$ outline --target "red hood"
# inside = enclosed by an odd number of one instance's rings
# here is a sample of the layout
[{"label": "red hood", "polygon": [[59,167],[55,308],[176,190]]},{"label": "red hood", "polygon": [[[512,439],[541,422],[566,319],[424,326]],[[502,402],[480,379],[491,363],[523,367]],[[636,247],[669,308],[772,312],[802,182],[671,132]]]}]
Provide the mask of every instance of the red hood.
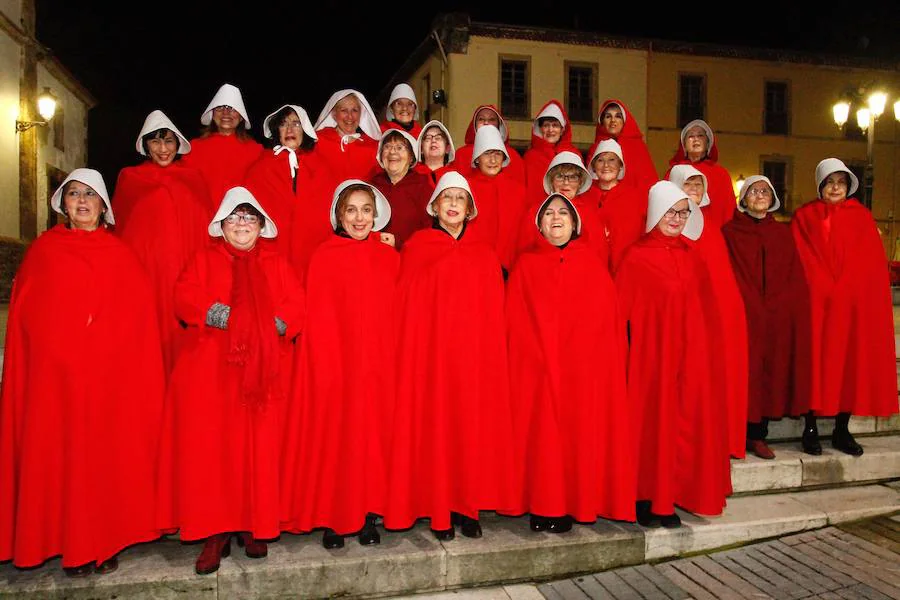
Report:
[{"label": "red hood", "polygon": [[623,139],[642,139],[643,135],[638,125],[636,120],[624,103],[616,99],[609,99],[603,102],[598,112],[594,144],[595,145],[603,140],[612,138],[601,121],[601,117],[606,107],[612,104],[618,105],[622,110],[625,116],[625,122],[622,131],[616,139],[619,141]]},{"label": "red hood", "polygon": [[492,109],[499,116],[499,127],[498,127],[503,135],[504,142],[508,142],[509,136],[508,127],[500,111],[495,105],[489,104],[485,104],[479,106],[475,109],[465,134],[465,144],[474,144],[475,138],[475,118],[478,112],[484,108]]},{"label": "red hood", "polygon": [[548,102],[539,110],[537,114],[541,114],[544,110],[552,104],[557,106],[563,115],[565,122],[560,139],[556,144],[551,144],[547,142],[541,137],[535,134],[534,130],[537,126],[537,118],[534,119],[531,138],[531,148],[553,147],[554,153],[566,150],[573,150],[577,152],[574,148],[571,141],[572,135],[570,119],[563,105],[557,100],[553,99]]}]

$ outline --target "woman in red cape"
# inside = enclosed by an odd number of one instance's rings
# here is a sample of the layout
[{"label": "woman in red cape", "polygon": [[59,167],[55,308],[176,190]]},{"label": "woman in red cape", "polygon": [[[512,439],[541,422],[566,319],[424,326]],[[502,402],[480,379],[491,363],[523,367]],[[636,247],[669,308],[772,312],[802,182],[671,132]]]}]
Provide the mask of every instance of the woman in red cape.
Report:
[{"label": "woman in red cape", "polygon": [[257,242],[259,237],[275,237],[278,229],[247,189],[238,187],[228,191],[207,230],[214,242],[195,256],[179,278],[175,292],[176,314],[188,326],[188,339],[171,378],[169,393],[175,409],[176,483],[181,540],[206,540],[195,566],[200,575],[218,570],[220,558],[229,554],[231,532],[240,532],[239,539],[250,558],[267,556],[266,541],[280,534],[280,462],[283,424],[291,378],[293,342],[303,324],[304,294],[290,266],[280,253]]},{"label": "woman in red cape", "polygon": [[531,515],[531,530],[559,533],[571,529],[572,520],[591,523],[598,517],[635,521],[635,456],[631,433],[623,424],[633,422],[625,395],[625,333],[618,318],[616,292],[606,266],[578,235],[579,223],[577,209],[561,194],[553,194],[541,205],[534,218],[544,241],[519,257],[508,283],[506,308],[508,328],[511,397],[515,398],[514,425],[524,469],[523,505]]},{"label": "woman in red cape", "polygon": [[239,88],[229,84],[223,84],[219,89],[201,117],[201,123],[205,127],[200,137],[191,140],[192,152],[184,158],[185,165],[200,170],[206,183],[209,195],[213,203],[217,203],[230,188],[244,184],[246,172],[249,168],[260,156],[264,148],[246,132],[250,127],[250,121]]},{"label": "woman in red cape", "polygon": [[513,178],[508,176],[506,170],[510,161],[500,133],[495,127],[487,125],[479,128],[475,138],[473,158],[473,171],[467,178],[479,209],[477,218],[467,225],[468,236],[488,241],[495,250],[504,269],[509,270],[515,254],[518,230],[526,202],[524,186]]},{"label": "woman in red cape", "polygon": [[327,201],[330,205],[331,193],[339,183],[349,179],[360,179],[365,180],[378,170],[376,158],[378,144],[381,134],[381,130],[372,110],[363,94],[353,89],[343,89],[334,93],[325,104],[315,125],[319,140],[313,153],[316,160],[316,177],[324,180],[322,190],[328,190]]},{"label": "woman in red cape", "polygon": [[747,425],[747,450],[764,459],[772,459],[775,455],[765,442],[769,419],[806,414],[810,408],[811,329],[809,290],[789,225],[775,221],[773,214],[781,205],[773,186],[767,177],[755,175],[746,178],[734,216],[722,229],[745,308],[748,334],[749,374]]},{"label": "woman in red cape", "polygon": [[279,225],[279,237],[261,242],[272,245],[285,255],[289,255],[289,242],[292,238],[291,232],[295,208],[307,197],[311,190],[312,167],[310,155],[316,145],[317,137],[305,109],[297,105],[285,105],[266,117],[263,126],[264,137],[273,140],[274,148],[262,153],[259,158],[248,170],[245,186]]},{"label": "woman in red cape", "polygon": [[[712,286],[712,294],[704,304],[704,308],[709,307],[718,318],[720,331],[715,340],[714,357],[719,366],[712,369],[717,381],[716,391],[718,400],[724,408],[722,425],[727,431],[730,455],[739,459],[745,457],[749,385],[748,329],[744,304],[732,266],[727,246],[719,227],[705,227],[696,245],[696,251],[703,260],[709,273]],[[712,206],[707,191],[707,182],[704,174],[690,165],[675,165],[667,177],[687,194],[695,206],[701,209],[705,223]]]},{"label": "woman in red cape", "polygon": [[579,152],[571,142],[572,135],[571,126],[568,116],[561,103],[557,100],[551,100],[544,105],[535,118],[533,124],[530,148],[526,151],[523,158],[525,166],[525,186],[528,191],[529,199],[537,196],[543,199],[546,195],[543,189],[543,179],[549,165],[555,155],[563,151]]},{"label": "woman in red cape", "polygon": [[500,130],[510,161],[508,168],[508,175],[525,185],[525,168],[523,159],[515,149],[508,143],[509,135],[508,126],[496,106],[492,105],[481,105],[474,111],[472,120],[467,128],[464,140],[466,144],[457,149],[455,159],[452,165],[464,175],[468,175],[472,169],[472,164],[475,136],[477,129],[484,125],[492,125]]},{"label": "woman in red cape", "polygon": [[635,188],[641,195],[645,195],[649,189],[658,179],[657,172],[639,126],[636,120],[623,102],[611,98],[603,103],[598,113],[594,142],[587,154],[588,158],[595,156],[597,144],[605,140],[614,140],[621,146],[622,160],[629,165],[623,182]]},{"label": "woman in red cape", "polygon": [[466,237],[466,219],[478,216],[467,181],[457,172],[448,172],[441,178],[427,208],[435,219],[433,228],[419,231],[410,239],[402,252],[395,313],[398,318],[397,377],[391,460],[389,466],[389,495],[383,524],[390,529],[410,528],[418,518],[427,517],[438,540],[454,538],[453,523],[460,523],[463,536],[480,538],[479,510],[499,510],[520,515],[516,477],[504,323],[504,294],[500,263],[489,244]]},{"label": "woman in red cape", "polygon": [[[851,455],[862,455],[863,449],[848,431],[849,415],[887,416],[898,412],[897,387],[892,311],[887,264],[883,245],[871,212],[851,196],[859,188],[856,176],[837,158],[829,158],[820,162],[815,172],[819,198],[804,205],[793,214],[792,231],[810,288],[812,325],[812,400],[816,415],[837,415],[832,440],[833,447]],[[808,423],[803,435],[804,450],[811,453],[821,453],[815,421]]]},{"label": "woman in red cape", "polygon": [[614,273],[630,245],[639,239],[643,233],[646,217],[646,193],[641,193],[632,185],[624,182],[627,172],[621,147],[616,140],[606,139],[597,144],[587,168],[593,181],[599,204],[599,212],[606,229],[606,234],[609,247],[609,271]]},{"label": "woman in red cape", "polygon": [[417,146],[419,154],[419,159],[414,168],[416,172],[428,176],[430,182],[434,185],[446,171],[452,169],[449,165],[453,163],[455,156],[455,146],[448,130],[439,120],[431,120],[423,127],[417,139]]},{"label": "woman in red cape", "polygon": [[[198,250],[209,242],[203,230],[214,209],[200,172],[183,165],[176,157],[191,152],[191,145],[162,111],[156,110],[148,114],[136,143],[137,151],[149,159],[137,166],[124,168],[120,171],[113,199],[117,218],[115,233],[130,246],[148,274],[152,287],[166,373],[173,369],[184,332],[174,312],[173,296],[175,283],[182,269]],[[166,215],[166,227],[160,228],[160,215]]]},{"label": "woman in red cape", "polygon": [[401,249],[404,242],[416,231],[430,226],[430,220],[425,211],[425,205],[434,187],[429,177],[413,170],[417,160],[416,146],[418,141],[408,133],[399,129],[387,129],[383,133],[379,142],[377,156],[381,170],[369,180],[389,201],[391,208],[391,215],[388,231],[394,235],[397,247]]},{"label": "woman in red cape", "polygon": [[[707,229],[714,227],[719,228],[731,218],[736,204],[734,190],[730,173],[718,161],[718,149],[713,131],[705,121],[699,119],[690,122],[681,130],[680,145],[670,162],[670,167],[681,164],[690,165],[702,172],[708,181],[707,191],[710,201],[710,207],[704,211]],[[664,178],[669,179],[668,170]]]},{"label": "woman in red cape", "polygon": [[34,567],[59,554],[67,574],[74,576],[111,572],[117,565],[116,554],[130,545],[155,539],[174,525],[162,499],[172,493],[158,475],[165,383],[151,289],[141,266],[128,247],[106,230],[101,220],[114,224],[106,188],[98,171],[76,168],[51,198],[52,209],[69,217],[69,226],[60,224],[44,233],[31,245],[15,278],[8,319],[0,405],[0,561],[12,560],[16,567]]},{"label": "woman in red cape", "polygon": [[627,323],[629,339],[627,397],[633,411],[638,456],[637,519],[643,526],[679,527],[680,519],[674,510],[676,505],[696,514],[720,515],[731,490],[727,437],[720,424],[719,400],[714,393],[711,339],[720,333],[706,301],[711,291],[703,262],[694,249],[694,241],[703,230],[703,217],[684,192],[671,182],[663,181],[651,186],[645,235],[629,249],[615,276],[621,318]]},{"label": "woman in red cape", "polygon": [[399,128],[408,133],[414,138],[418,138],[422,130],[422,126],[419,120],[419,114],[416,95],[411,86],[406,83],[399,83],[393,88],[387,104],[386,113],[386,121],[381,124],[381,130],[384,131],[390,128]]},{"label": "woman in red cape", "polygon": [[336,234],[317,249],[311,261],[307,281],[307,323],[299,350],[291,413],[285,424],[285,459],[282,472],[282,529],[301,532],[324,527],[323,545],[329,549],[343,547],[345,535],[359,532],[359,542],[364,545],[380,543],[380,536],[375,527],[375,515],[384,515],[388,489],[388,452],[393,423],[395,363],[394,295],[400,255],[381,238],[392,236],[378,233],[392,217],[387,199],[372,186],[359,180],[348,180],[336,189],[332,221]]}]

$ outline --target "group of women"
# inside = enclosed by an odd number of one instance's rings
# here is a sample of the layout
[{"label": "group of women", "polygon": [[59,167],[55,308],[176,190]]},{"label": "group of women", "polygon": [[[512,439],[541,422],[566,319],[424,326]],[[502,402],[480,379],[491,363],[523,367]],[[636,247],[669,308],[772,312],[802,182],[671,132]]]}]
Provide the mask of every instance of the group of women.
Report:
[{"label": "group of women", "polygon": [[379,543],[378,518],[387,529],[405,529],[425,517],[438,540],[480,536],[479,511],[530,516],[531,530],[560,533],[600,517],[677,528],[676,506],[701,514],[719,515],[731,490],[729,457],[774,456],[764,441],[768,419],[805,416],[804,450],[821,453],[814,417],[838,415],[831,443],[851,455],[863,452],[846,427],[850,414],[889,415],[898,409],[886,260],[872,217],[854,198],[857,179],[837,158],[824,159],[815,172],[820,198],[798,209],[790,226],[773,219],[781,203],[766,177],[748,177],[736,204],[709,125],[689,122],[665,180],[659,180],[633,115],[618,99],[603,103],[587,164],[571,142],[571,125],[561,102],[549,101],[535,117],[530,150],[522,157],[509,145],[507,125],[495,105],[478,106],[459,149],[438,120],[421,124],[413,89],[398,85],[381,125],[361,92],[336,91],[313,124],[302,106],[283,105],[263,121],[268,150],[249,138],[250,120],[238,88],[225,84],[202,113],[203,134],[190,142],[160,110],[149,114],[135,142],[144,163],[121,170],[113,199],[97,171],[76,168],[54,194],[50,205],[67,219],[35,240],[16,277],[11,303],[0,402],[0,558],[28,568],[59,554],[70,576],[113,571],[122,548],[178,531],[182,541],[204,541],[195,570],[213,573],[235,538],[249,557],[262,558],[279,534],[323,530],[322,545],[337,549],[352,534],[363,544]]}]

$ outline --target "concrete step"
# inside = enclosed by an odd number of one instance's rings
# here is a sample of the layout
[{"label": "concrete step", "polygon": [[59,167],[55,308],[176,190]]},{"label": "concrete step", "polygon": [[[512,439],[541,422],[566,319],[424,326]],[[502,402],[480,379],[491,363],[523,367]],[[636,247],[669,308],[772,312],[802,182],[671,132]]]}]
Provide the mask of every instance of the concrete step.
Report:
[{"label": "concrete step", "polygon": [[900,434],[859,438],[866,452],[860,457],[854,457],[832,449],[829,438],[822,436],[823,454],[817,457],[803,453],[798,442],[785,442],[769,444],[777,456],[772,460],[764,460],[749,454],[744,460],[732,460],[732,483],[735,494],[794,490],[800,488],[877,481],[900,477]]},{"label": "concrete step", "polygon": [[195,576],[192,565],[201,547],[168,540],[142,545],[123,551],[117,573],[75,580],[64,577],[57,559],[35,570],[19,571],[8,565],[0,566],[0,598],[51,599],[134,599],[197,598],[214,600],[268,598],[372,597],[560,578],[740,544],[900,510],[900,485],[896,483],[731,498],[724,514],[716,518],[703,518],[680,512],[684,525],[679,529],[645,529],[633,524],[603,521],[588,526],[576,525],[570,533],[559,535],[530,532],[527,517],[507,518],[485,513],[481,519],[485,537],[476,540],[459,537],[449,542],[437,542],[423,523],[408,531],[386,533],[380,546],[362,547],[350,537],[344,549],[329,552],[320,546],[321,534],[301,536],[284,535],[281,541],[270,545],[267,560],[248,560],[237,547],[215,575]]},{"label": "concrete step", "polygon": [[[854,435],[860,435],[894,433],[900,433],[900,399],[898,399],[898,408],[896,413],[889,417],[861,417],[853,416],[850,421],[849,428]],[[769,432],[768,439],[772,441],[795,440],[800,438],[804,424],[804,418],[784,418],[779,421],[771,421],[769,425]],[[818,418],[817,425],[820,435],[824,438],[830,435],[834,427],[834,418]]]}]

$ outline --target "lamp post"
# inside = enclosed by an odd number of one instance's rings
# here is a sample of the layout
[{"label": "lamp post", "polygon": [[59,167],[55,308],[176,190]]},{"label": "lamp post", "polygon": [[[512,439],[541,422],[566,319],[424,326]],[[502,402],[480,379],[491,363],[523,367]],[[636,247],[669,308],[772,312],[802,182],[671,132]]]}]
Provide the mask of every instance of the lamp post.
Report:
[{"label": "lamp post", "polygon": [[56,96],[50,91],[49,87],[45,87],[43,92],[37,97],[37,104],[38,112],[44,121],[30,121],[16,120],[16,132],[24,132],[36,125],[41,126],[47,126],[49,122],[53,117],[55,113],[57,102]]}]

